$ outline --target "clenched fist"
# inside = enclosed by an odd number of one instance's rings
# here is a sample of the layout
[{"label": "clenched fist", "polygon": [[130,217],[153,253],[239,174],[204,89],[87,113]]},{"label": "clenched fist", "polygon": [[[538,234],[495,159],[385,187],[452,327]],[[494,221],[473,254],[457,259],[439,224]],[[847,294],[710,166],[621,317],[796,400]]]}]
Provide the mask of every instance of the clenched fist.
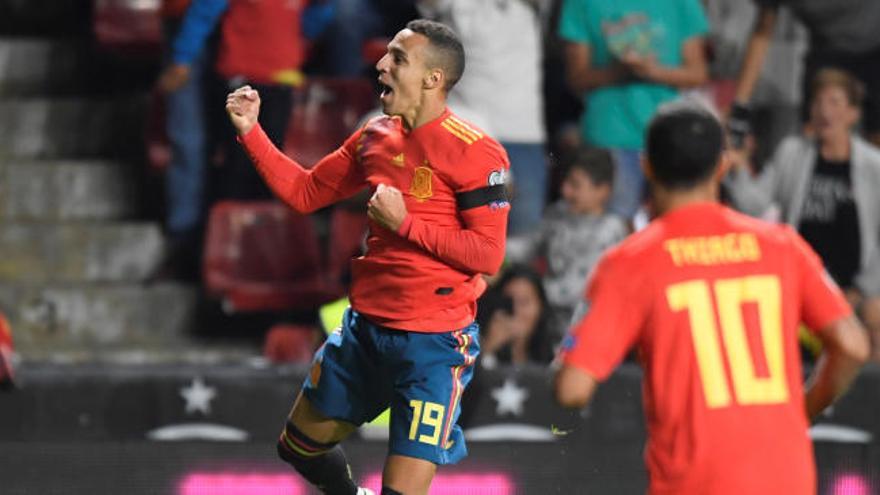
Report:
[{"label": "clenched fist", "polygon": [[394,187],[383,184],[379,184],[375,192],[369,201],[368,206],[368,217],[388,229],[396,232],[400,227],[405,219],[408,212],[401,192]]},{"label": "clenched fist", "polygon": [[246,85],[228,94],[226,102],[226,110],[232,123],[239,135],[245,135],[251,130],[258,120],[260,105],[260,98],[258,92],[249,86]]}]

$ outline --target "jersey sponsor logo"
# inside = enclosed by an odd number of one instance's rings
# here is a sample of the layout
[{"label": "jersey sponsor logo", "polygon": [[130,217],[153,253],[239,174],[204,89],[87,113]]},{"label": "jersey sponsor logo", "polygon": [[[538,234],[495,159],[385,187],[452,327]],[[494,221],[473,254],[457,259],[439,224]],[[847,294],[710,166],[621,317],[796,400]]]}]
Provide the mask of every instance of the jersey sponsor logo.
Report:
[{"label": "jersey sponsor logo", "polygon": [[761,260],[761,252],[759,243],[754,233],[731,233],[723,235],[675,238],[665,241],[663,247],[669,254],[675,266],[693,265],[704,266],[750,262]]},{"label": "jersey sponsor logo", "polygon": [[410,189],[410,193],[418,200],[423,201],[433,196],[432,185],[432,181],[433,173],[432,169],[426,166],[421,166],[416,168],[415,169],[413,178]]},{"label": "jersey sponsor logo", "polygon": [[405,163],[405,158],[404,153],[400,153],[392,158],[392,164],[398,167],[404,167]]},{"label": "jersey sponsor logo", "polygon": [[483,137],[482,133],[463,121],[453,116],[450,116],[442,122],[441,126],[449,132],[464,142],[469,145],[479,140]]}]

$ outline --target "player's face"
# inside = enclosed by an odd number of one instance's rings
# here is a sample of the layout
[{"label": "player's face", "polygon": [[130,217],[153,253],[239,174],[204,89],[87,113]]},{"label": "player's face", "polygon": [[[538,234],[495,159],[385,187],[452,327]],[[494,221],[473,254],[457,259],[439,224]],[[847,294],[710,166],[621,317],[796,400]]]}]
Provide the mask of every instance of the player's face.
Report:
[{"label": "player's face", "polygon": [[818,137],[823,140],[848,136],[850,130],[859,120],[859,109],[850,102],[844,89],[838,86],[826,86],[818,91],[811,104],[811,123]]},{"label": "player's face", "polygon": [[564,179],[561,188],[561,194],[568,206],[571,213],[579,214],[600,213],[604,208],[605,203],[610,195],[610,189],[609,185],[597,185],[586,172],[579,168],[572,168],[567,174]]},{"label": "player's face", "polygon": [[428,50],[429,40],[424,36],[405,28],[397,34],[388,45],[387,52],[377,64],[376,68],[379,73],[378,79],[381,87],[380,99],[384,113],[390,115],[407,115],[417,110],[420,106],[425,79],[429,73],[425,58]]}]

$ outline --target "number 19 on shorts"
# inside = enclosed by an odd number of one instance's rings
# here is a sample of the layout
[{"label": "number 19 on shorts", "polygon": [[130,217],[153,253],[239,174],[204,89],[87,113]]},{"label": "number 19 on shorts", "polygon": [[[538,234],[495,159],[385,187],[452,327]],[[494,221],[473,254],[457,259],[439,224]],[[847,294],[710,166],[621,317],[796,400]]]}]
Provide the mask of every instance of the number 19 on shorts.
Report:
[{"label": "number 19 on shorts", "polygon": [[[688,311],[690,328],[705,398],[709,409],[730,406],[733,400],[724,367],[720,334],[730,369],[730,376],[736,403],[742,405],[759,405],[785,403],[789,397],[785,366],[781,306],[781,290],[779,278],[770,274],[718,280],[711,287],[707,280],[697,279],[671,285],[666,289],[667,300],[672,311]],[[768,377],[757,377],[755,362],[749,347],[742,307],[747,303],[753,303],[757,305],[759,341],[767,363]],[[716,313],[720,328],[716,324]]]},{"label": "number 19 on shorts", "polygon": [[[445,406],[437,403],[418,400],[410,400],[410,406],[413,411],[413,417],[409,432],[409,440],[417,440],[420,442],[435,446],[439,444],[445,413]],[[430,434],[419,434],[419,425],[424,425],[432,429]]]}]

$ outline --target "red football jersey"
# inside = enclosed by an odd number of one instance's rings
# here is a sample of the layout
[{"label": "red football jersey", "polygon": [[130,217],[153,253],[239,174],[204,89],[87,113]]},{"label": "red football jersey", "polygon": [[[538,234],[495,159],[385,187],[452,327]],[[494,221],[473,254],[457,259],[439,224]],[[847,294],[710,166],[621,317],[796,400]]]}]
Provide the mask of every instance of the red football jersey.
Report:
[{"label": "red football jersey", "polygon": [[398,232],[390,231],[371,221],[366,254],[353,260],[351,298],[352,307],[378,324],[396,329],[424,332],[444,332],[468,326],[475,318],[476,300],[486,287],[481,275],[495,273],[503,260],[509,204],[504,197],[504,182],[509,166],[507,156],[500,144],[447,110],[438,118],[408,132],[399,118],[384,116],[374,118],[310,170],[305,170],[275,148],[258,126],[241,139],[255,164],[274,191],[298,211],[309,212],[353,195],[366,187],[374,190],[381,183],[395,187],[403,193],[408,215]]},{"label": "red football jersey", "polygon": [[840,290],[826,274],[817,255],[791,228],[749,218],[715,203],[699,203],[671,211],[606,254],[591,277],[586,296],[588,313],[572,330],[572,338],[563,357],[565,363],[581,368],[603,381],[631,348],[636,348],[644,371],[643,397],[649,436],[646,454],[651,494],[813,494],[816,490],[816,476],[806,415],[797,334],[801,322],[817,331],[852,313]]}]

